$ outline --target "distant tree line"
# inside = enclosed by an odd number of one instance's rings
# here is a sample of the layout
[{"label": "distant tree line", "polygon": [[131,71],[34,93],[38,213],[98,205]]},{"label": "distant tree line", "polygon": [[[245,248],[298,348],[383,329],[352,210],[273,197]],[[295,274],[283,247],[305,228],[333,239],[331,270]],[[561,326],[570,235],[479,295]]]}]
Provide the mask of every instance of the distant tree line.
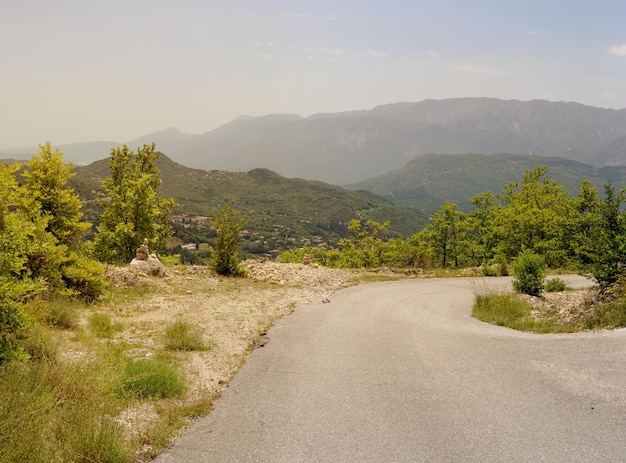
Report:
[{"label": "distant tree line", "polygon": [[278,259],[284,262],[300,262],[308,254],[314,262],[333,267],[375,268],[380,266],[434,268],[483,267],[487,273],[493,268],[502,268],[524,251],[542,256],[550,268],[573,267],[592,276],[603,287],[609,286],[621,276],[626,262],[626,216],[622,207],[625,197],[624,189],[619,190],[610,183],[604,186],[603,196],[586,179],[580,186],[578,195],[572,199],[564,187],[549,176],[547,167],[539,167],[525,172],[522,182],[515,181],[504,185],[500,193],[485,192],[472,197],[469,202],[475,207],[469,214],[459,210],[456,204],[447,202],[436,211],[426,227],[408,239],[385,240],[384,233],[387,223],[353,221],[349,228],[349,236],[342,240],[336,249],[304,248],[283,252]]}]

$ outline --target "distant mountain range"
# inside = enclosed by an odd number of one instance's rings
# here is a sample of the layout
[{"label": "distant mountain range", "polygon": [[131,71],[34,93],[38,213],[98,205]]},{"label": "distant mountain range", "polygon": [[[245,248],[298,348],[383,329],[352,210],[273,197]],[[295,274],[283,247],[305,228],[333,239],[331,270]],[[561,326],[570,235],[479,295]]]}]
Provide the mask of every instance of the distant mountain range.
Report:
[{"label": "distant mountain range", "polygon": [[[282,114],[259,117],[241,117],[212,131],[197,135],[185,134],[173,127],[125,143],[132,148],[155,141],[158,149],[177,162],[191,167],[208,170],[247,171],[256,168],[267,168],[285,177],[318,180],[338,185],[352,184],[399,169],[409,162],[429,154],[503,153],[560,157],[597,167],[626,165],[626,109],[619,110],[605,109],[564,102],[501,100],[489,98],[464,98],[384,105],[365,111],[319,114],[304,118],[297,115]],[[115,142],[95,142],[58,146],[68,160],[80,165],[108,157],[110,148],[122,144]],[[27,150],[3,150],[7,157],[20,158],[38,151],[34,148]]]}]

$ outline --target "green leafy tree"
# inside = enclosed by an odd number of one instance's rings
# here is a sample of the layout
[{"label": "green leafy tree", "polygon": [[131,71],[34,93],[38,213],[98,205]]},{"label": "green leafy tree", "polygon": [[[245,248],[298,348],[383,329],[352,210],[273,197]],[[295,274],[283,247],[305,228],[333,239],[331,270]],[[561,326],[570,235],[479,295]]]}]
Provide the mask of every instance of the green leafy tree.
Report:
[{"label": "green leafy tree", "polygon": [[111,176],[103,179],[103,187],[107,196],[102,202],[104,209],[94,243],[94,254],[104,261],[114,263],[128,262],[135,257],[136,251],[144,239],[148,239],[150,249],[158,252],[164,250],[166,239],[172,235],[172,229],[168,218],[175,205],[173,198],[160,198],[158,191],[161,181],[156,163],[160,153],[156,151],[156,145],[153,143],[139,148],[136,154],[126,146],[112,149],[110,161]]},{"label": "green leafy tree", "polygon": [[40,204],[39,212],[48,217],[47,230],[55,236],[59,244],[65,245],[69,248],[77,248],[84,233],[91,225],[81,221],[83,214],[81,210],[82,205],[80,199],[73,189],[67,186],[68,180],[75,175],[72,171],[74,167],[71,163],[67,165],[63,163],[63,153],[58,150],[52,151],[50,141],[40,146],[39,157],[33,156],[27,164],[28,169],[23,173],[26,180],[26,193]]},{"label": "green leafy tree", "polygon": [[585,257],[587,263],[586,267],[603,290],[615,283],[624,272],[626,264],[626,214],[620,210],[624,199],[624,191],[619,191],[610,183],[605,186],[605,199],[596,205],[596,221],[592,223],[591,227],[596,227],[594,231],[590,231],[590,238],[587,243]]},{"label": "green leafy tree", "polygon": [[574,207],[576,211],[576,216],[573,226],[573,250],[578,260],[583,267],[587,267],[596,260],[595,253],[597,243],[600,238],[600,227],[601,223],[600,210],[601,206],[597,190],[587,178],[581,185],[576,199],[574,201]]},{"label": "green leafy tree", "polygon": [[17,164],[12,166],[0,165],[0,364],[12,359],[23,357],[24,353],[17,342],[25,336],[28,325],[28,319],[21,304],[27,296],[41,292],[47,283],[41,278],[33,277],[33,273],[28,266],[34,237],[50,235],[45,231],[46,221],[36,216],[31,215],[37,204],[28,200],[24,194],[24,189],[18,185],[14,174],[21,167]]},{"label": "green leafy tree", "polygon": [[551,180],[546,167],[540,167],[526,171],[521,185],[517,182],[508,183],[499,197],[502,204],[494,218],[494,231],[498,244],[495,252],[511,259],[526,249],[544,256],[549,266],[556,267],[566,264],[567,256],[571,254],[570,241],[574,209],[566,189],[560,184]]},{"label": "green leafy tree", "polygon": [[485,192],[472,197],[469,201],[474,207],[474,211],[468,214],[469,226],[469,231],[475,254],[475,258],[476,264],[487,264],[494,258],[494,254],[497,244],[497,240],[494,231],[494,220],[499,211],[500,206],[497,202],[494,194],[490,192]]},{"label": "green leafy tree", "polygon": [[383,254],[384,232],[390,224],[389,220],[381,224],[372,220],[368,220],[364,222],[358,219],[352,219],[348,227],[348,236],[340,240],[339,244],[341,251],[341,255],[337,265],[346,268],[372,268],[382,265]]},{"label": "green leafy tree", "polygon": [[431,223],[427,228],[427,238],[432,249],[432,255],[436,266],[447,267],[457,267],[465,262],[470,254],[474,254],[474,250],[470,248],[473,243],[470,242],[469,232],[471,225],[468,221],[465,213],[457,209],[457,204],[446,202],[440,209],[436,211],[432,218]]},{"label": "green leafy tree", "polygon": [[232,208],[226,204],[214,213],[214,224],[217,235],[215,246],[215,251],[211,260],[211,264],[214,269],[219,275],[230,276],[240,276],[243,272],[239,263],[238,253],[239,251],[239,237],[244,224],[244,220],[238,216]]}]

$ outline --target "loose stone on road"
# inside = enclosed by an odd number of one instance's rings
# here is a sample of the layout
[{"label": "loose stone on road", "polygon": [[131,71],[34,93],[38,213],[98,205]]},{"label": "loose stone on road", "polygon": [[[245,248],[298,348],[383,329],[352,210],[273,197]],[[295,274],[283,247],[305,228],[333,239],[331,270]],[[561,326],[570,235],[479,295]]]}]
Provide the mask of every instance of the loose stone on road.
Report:
[{"label": "loose stone on road", "polygon": [[[559,335],[539,335],[519,332],[482,323],[470,317],[476,283],[510,285],[510,279],[428,279],[360,285],[340,291],[331,298],[331,303],[298,307],[293,314],[280,320],[268,333],[269,343],[251,354],[248,361],[215,404],[215,411],[193,423],[189,430],[155,461],[159,463],[230,462],[296,463],[301,462],[624,462],[626,451],[626,330]],[[570,286],[585,283],[579,276],[564,276]]]}]

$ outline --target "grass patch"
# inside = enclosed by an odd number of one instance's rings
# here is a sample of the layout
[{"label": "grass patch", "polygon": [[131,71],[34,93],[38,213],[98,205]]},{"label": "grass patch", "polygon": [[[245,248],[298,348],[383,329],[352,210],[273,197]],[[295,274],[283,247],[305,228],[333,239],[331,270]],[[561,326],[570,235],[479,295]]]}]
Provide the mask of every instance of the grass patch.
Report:
[{"label": "grass patch", "polygon": [[30,360],[36,360],[46,362],[51,364],[56,363],[59,349],[59,340],[51,333],[49,329],[36,323],[29,331],[27,338],[21,343]]},{"label": "grass patch", "polygon": [[190,419],[203,416],[210,412],[213,408],[212,400],[208,396],[190,405],[176,407],[168,403],[157,405],[157,412],[160,418],[153,425],[142,434],[141,441],[143,448],[143,457],[152,458],[156,457],[162,449],[168,446],[173,438],[179,430],[188,424]]},{"label": "grass patch", "polygon": [[532,307],[515,293],[487,293],[485,294],[478,294],[473,308],[472,315],[476,318],[484,322],[517,330],[540,333],[559,333],[576,331],[575,327],[564,325],[558,323],[558,317],[538,318],[533,318],[531,313]]},{"label": "grass patch", "polygon": [[585,315],[583,322],[584,328],[589,330],[600,329],[610,329],[624,327],[626,326],[626,301],[622,299],[606,302],[600,302],[595,304],[592,310],[588,311]]},{"label": "grass patch", "polygon": [[127,365],[119,381],[117,389],[118,394],[124,397],[147,398],[166,398],[180,396],[186,391],[186,383],[181,373],[176,369],[163,360],[157,359],[139,359],[130,361]]},{"label": "grass patch", "polygon": [[14,462],[67,461],[83,462],[94,461],[117,463],[130,463],[133,459],[133,453],[126,440],[122,428],[110,418],[114,410],[107,407],[106,393],[100,386],[97,367],[62,366],[39,362],[9,364],[0,370],[0,461]]},{"label": "grass patch", "polygon": [[116,332],[122,330],[122,325],[119,323],[114,323],[112,320],[110,315],[106,313],[96,312],[89,315],[87,318],[88,323],[91,330],[97,337],[109,338],[113,336]]},{"label": "grass patch", "polygon": [[80,317],[81,309],[85,307],[85,303],[67,298],[55,297],[49,298],[41,298],[33,300],[27,304],[27,311],[36,318],[48,326],[60,329],[72,329],[76,327]]},{"label": "grass patch", "polygon": [[198,327],[190,325],[189,323],[182,320],[178,320],[169,325],[165,330],[165,345],[168,350],[189,351],[207,351],[209,348],[203,339],[202,333]]}]

